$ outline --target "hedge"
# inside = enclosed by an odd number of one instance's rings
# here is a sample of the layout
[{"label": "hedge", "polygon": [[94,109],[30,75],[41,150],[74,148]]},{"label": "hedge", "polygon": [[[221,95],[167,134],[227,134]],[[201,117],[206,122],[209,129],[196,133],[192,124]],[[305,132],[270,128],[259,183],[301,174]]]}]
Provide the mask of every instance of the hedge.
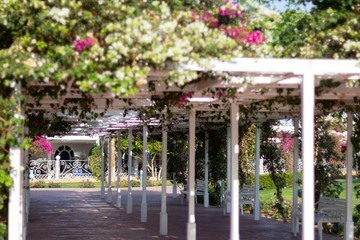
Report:
[{"label": "hedge", "polygon": [[[274,183],[269,174],[263,174],[261,175],[260,176],[260,189],[274,189],[275,187]],[[285,176],[286,185],[284,186],[287,188],[292,188],[293,186],[293,173],[286,173]],[[301,172],[299,172],[298,175],[298,179],[301,180]]]}]

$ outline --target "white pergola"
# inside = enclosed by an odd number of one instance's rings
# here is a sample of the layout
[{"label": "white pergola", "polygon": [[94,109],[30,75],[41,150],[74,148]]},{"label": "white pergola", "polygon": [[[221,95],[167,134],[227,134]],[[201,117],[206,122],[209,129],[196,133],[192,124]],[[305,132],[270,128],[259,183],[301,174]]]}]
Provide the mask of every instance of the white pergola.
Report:
[{"label": "white pergola", "polygon": [[[231,193],[231,226],[230,239],[235,240],[240,239],[239,219],[238,140],[238,126],[244,121],[252,121],[257,123],[270,118],[276,119],[295,118],[296,133],[298,125],[298,118],[302,119],[302,126],[303,192],[302,215],[304,220],[302,226],[302,239],[310,240],[314,239],[314,115],[320,111],[315,106],[315,101],[341,101],[350,106],[356,104],[354,97],[360,96],[360,89],[356,87],[348,88],[352,82],[360,80],[360,70],[357,60],[285,59],[237,58],[229,62],[209,61],[209,66],[205,69],[195,64],[189,64],[184,67],[190,71],[204,72],[211,71],[221,73],[226,72],[229,76],[228,80],[205,79],[188,83],[183,89],[176,86],[168,86],[156,80],[167,74],[166,72],[151,71],[147,79],[155,84],[155,90],[151,93],[160,97],[169,92],[192,92],[192,96],[189,100],[193,107],[190,113],[178,108],[169,109],[181,120],[178,128],[189,128],[189,173],[188,184],[189,190],[187,234],[187,240],[196,239],[195,204],[195,133],[198,119],[204,116],[210,116],[214,111],[221,112],[230,111],[230,119],[228,135],[228,176]],[[132,111],[125,117],[119,115],[125,110],[135,110],[153,105],[148,87],[143,87],[137,94],[126,99],[114,99],[105,116],[94,121],[73,126],[72,134],[90,134],[94,132],[118,131],[118,138],[128,128],[130,138],[134,127],[143,127],[144,147],[146,153],[147,126],[139,118],[136,111]],[[24,157],[23,151],[19,148],[11,148],[11,157],[12,175],[14,183],[10,193],[9,214],[9,239],[24,239],[26,234],[26,214],[28,206],[25,200],[28,196],[24,189],[23,175]],[[353,239],[352,200],[352,148],[350,139],[352,128],[352,114],[348,112],[347,193],[347,200],[345,228],[345,239]],[[239,111],[239,105],[247,105],[266,100],[277,98],[281,95],[286,96],[299,97],[302,104],[293,106],[280,104],[276,104],[272,111],[260,106],[254,115],[245,119],[245,115]],[[160,220],[160,235],[167,235],[166,188],[166,154],[163,154],[163,178]],[[67,94],[60,101],[45,97],[34,110],[56,111],[56,106],[60,107],[66,98],[76,98],[80,95],[73,91],[71,83],[67,90]],[[257,128],[256,161],[256,189],[255,220],[260,220],[258,167],[259,161],[259,128]],[[225,102],[209,93],[209,90],[231,89],[237,89],[234,97]],[[94,111],[100,111],[106,108],[106,100],[114,97],[110,93],[94,96]],[[323,79],[330,79],[339,83],[335,88],[326,88],[320,95],[315,95],[315,87],[320,86]],[[147,211],[146,196],[146,184],[143,184],[143,200],[141,206],[141,221],[146,222]],[[129,191],[127,207],[127,213],[132,215],[131,178],[129,173]],[[167,132],[162,130],[163,150],[167,148]],[[298,161],[298,140],[295,138],[295,147],[294,162]],[[297,184],[294,183],[294,203],[297,202]],[[34,86],[51,87],[52,82],[45,84],[34,84]],[[122,196],[118,187],[117,198],[117,207]],[[129,163],[131,167],[131,141],[129,141]],[[153,119],[150,124],[159,125],[159,119]],[[333,109],[326,109],[330,111],[337,111],[339,106],[335,105]],[[102,184],[102,197],[105,198],[105,188]],[[213,104],[219,104],[217,109],[212,108]],[[111,187],[107,194],[111,197]],[[69,121],[77,116],[70,116]],[[143,161],[146,162],[145,153]],[[296,168],[293,173],[298,173]]]}]

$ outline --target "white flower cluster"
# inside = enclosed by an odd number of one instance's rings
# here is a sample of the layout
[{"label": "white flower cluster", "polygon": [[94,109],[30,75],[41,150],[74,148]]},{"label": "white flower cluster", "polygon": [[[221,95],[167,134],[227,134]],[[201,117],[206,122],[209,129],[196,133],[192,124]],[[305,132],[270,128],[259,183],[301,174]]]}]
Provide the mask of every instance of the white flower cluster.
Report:
[{"label": "white flower cluster", "polygon": [[356,52],[356,57],[360,59],[360,42],[358,41],[347,40],[344,45],[343,45],[346,52],[348,52],[352,51]]},{"label": "white flower cluster", "polygon": [[70,13],[70,10],[67,8],[61,8],[53,7],[53,9],[52,7],[48,13],[49,16],[56,21],[64,25],[66,24],[66,18],[68,18]]}]

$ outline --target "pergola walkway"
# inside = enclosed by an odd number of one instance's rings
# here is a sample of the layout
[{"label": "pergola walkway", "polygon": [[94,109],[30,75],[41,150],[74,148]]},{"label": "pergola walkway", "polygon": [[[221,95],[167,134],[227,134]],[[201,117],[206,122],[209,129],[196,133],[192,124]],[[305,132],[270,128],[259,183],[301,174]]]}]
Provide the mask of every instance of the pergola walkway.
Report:
[{"label": "pergola walkway", "polygon": [[[31,240],[52,239],[117,239],[121,240],[136,239],[186,239],[187,204],[181,204],[179,198],[172,198],[172,187],[168,187],[167,207],[168,211],[168,236],[159,236],[159,218],[161,198],[161,187],[150,187],[147,194],[148,212],[148,223],[140,223],[141,188],[134,188],[133,195],[134,202],[133,215],[126,214],[126,203],[127,189],[122,189],[122,208],[118,209],[112,204],[100,199],[100,189],[31,189],[31,199],[27,239]],[[292,237],[290,224],[263,218],[259,221],[254,221],[252,215],[246,214],[240,217],[240,239],[245,240],[256,240],[301,239],[301,233],[296,237]],[[224,216],[221,208],[214,207],[204,208],[202,204],[196,204],[197,240],[229,239],[230,223],[229,215]],[[332,235],[324,234],[324,239],[341,239]],[[113,198],[115,203],[115,190],[113,190]]]}]

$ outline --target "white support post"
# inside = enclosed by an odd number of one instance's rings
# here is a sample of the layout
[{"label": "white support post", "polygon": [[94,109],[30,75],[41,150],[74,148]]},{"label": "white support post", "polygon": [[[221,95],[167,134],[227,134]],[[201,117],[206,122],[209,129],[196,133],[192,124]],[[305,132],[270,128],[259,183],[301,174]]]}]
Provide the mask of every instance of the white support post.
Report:
[{"label": "white support post", "polygon": [[[25,151],[25,164],[27,167],[26,166],[25,181],[25,187],[26,191],[25,204],[25,226],[24,233],[26,237],[27,231],[27,227],[29,214],[30,202],[30,180],[29,175],[30,171],[29,152],[29,151],[27,148]],[[25,132],[25,133],[27,137],[29,133],[29,129],[27,128],[26,127]]]},{"label": "white support post", "polygon": [[11,165],[10,175],[13,181],[9,194],[8,215],[8,239],[24,239],[23,233],[24,219],[23,196],[23,174],[22,167],[23,169],[22,162],[22,149],[19,147],[10,147],[10,167]]},{"label": "white support post", "polygon": [[59,179],[60,177],[60,155],[56,156],[55,157],[55,179]]},{"label": "white support post", "polygon": [[118,150],[117,167],[118,170],[117,175],[117,197],[116,206],[117,208],[121,208],[121,194],[120,181],[122,164],[121,163],[122,154],[121,147],[121,135],[120,131],[117,132],[118,144]]},{"label": "white support post", "polygon": [[346,209],[345,220],[344,239],[347,240],[353,240],[354,238],[354,225],[352,213],[352,192],[353,186],[352,181],[353,159],[353,145],[351,141],[353,124],[353,113],[348,111],[347,116],[347,137],[346,168],[347,172],[346,179]]},{"label": "white support post", "polygon": [[254,220],[256,220],[256,221],[260,220],[260,199],[259,195],[260,183],[259,175],[260,169],[260,127],[261,126],[257,125],[256,130],[256,143],[255,162],[255,194],[254,213]]},{"label": "white support post", "polygon": [[111,162],[111,144],[112,138],[110,133],[109,137],[109,141],[108,146],[109,144],[108,159],[108,189],[107,198],[107,202],[110,203],[112,202],[112,197],[111,180],[111,165],[112,167]]},{"label": "white support post", "polygon": [[176,178],[176,174],[174,171],[173,176],[173,198],[177,198],[177,191]]},{"label": "white support post", "polygon": [[208,132],[206,132],[205,135],[205,185],[204,202],[204,207],[209,207],[209,202],[208,181],[209,169],[208,165],[209,159],[209,139]]},{"label": "white support post", "polygon": [[143,128],[143,150],[142,169],[143,174],[142,177],[142,194],[141,213],[141,222],[147,222],[147,191],[146,187],[147,169],[147,157],[148,155],[147,146],[148,130],[146,125],[144,125]]},{"label": "white support post", "polygon": [[51,156],[52,155],[48,156],[47,167],[47,178],[50,180],[52,177],[51,168],[53,165],[51,160]]},{"label": "white support post", "polygon": [[302,156],[303,162],[302,191],[302,198],[303,202],[302,209],[302,240],[314,240],[315,237],[314,232],[314,177],[315,179],[314,172],[314,107],[315,103],[314,88],[314,75],[310,72],[309,68],[309,73],[304,73],[302,82],[301,93],[301,97],[302,105],[301,103],[302,113],[303,126],[302,135]]},{"label": "white support post", "polygon": [[238,104],[232,102],[230,111],[231,129],[231,204],[230,221],[231,225],[230,234],[230,240],[240,240],[239,227],[239,186],[238,171],[239,165],[238,161],[239,161],[238,157],[239,153],[238,134],[239,125],[239,109]]},{"label": "white support post", "polygon": [[[230,172],[231,166],[231,130],[229,125],[227,128],[227,191],[230,192],[231,190],[231,170]],[[230,204],[228,204],[227,203],[226,208],[227,206],[226,213],[230,213]]]},{"label": "white support post", "polygon": [[167,170],[167,139],[168,135],[167,131],[167,127],[166,124],[164,128],[162,131],[162,194],[161,203],[160,224],[160,235],[167,235],[168,233],[168,216],[166,206],[166,190]]},{"label": "white support post", "polygon": [[100,140],[101,148],[101,199],[105,199],[105,189],[104,180],[105,176],[104,171],[104,160],[105,162],[104,153],[104,137],[101,137],[101,142]]},{"label": "white support post", "polygon": [[128,149],[128,187],[127,206],[127,214],[132,214],[133,212],[133,207],[132,188],[132,175],[132,153],[132,130],[134,129],[130,128],[129,127],[128,144],[129,144]]},{"label": "white support post", "polygon": [[193,108],[190,112],[189,121],[189,161],[188,168],[189,166],[188,185],[189,196],[188,207],[188,213],[187,234],[187,240],[195,240],[196,238],[196,234],[195,211],[195,157],[195,126],[196,112]]},{"label": "white support post", "polygon": [[[299,118],[294,118],[294,139],[293,160],[293,206],[292,215],[297,214],[298,212],[298,171],[299,151],[299,137],[298,139],[299,131]],[[292,217],[292,232],[295,233],[298,231],[298,217],[297,220],[293,222],[294,218],[294,217]]]}]

